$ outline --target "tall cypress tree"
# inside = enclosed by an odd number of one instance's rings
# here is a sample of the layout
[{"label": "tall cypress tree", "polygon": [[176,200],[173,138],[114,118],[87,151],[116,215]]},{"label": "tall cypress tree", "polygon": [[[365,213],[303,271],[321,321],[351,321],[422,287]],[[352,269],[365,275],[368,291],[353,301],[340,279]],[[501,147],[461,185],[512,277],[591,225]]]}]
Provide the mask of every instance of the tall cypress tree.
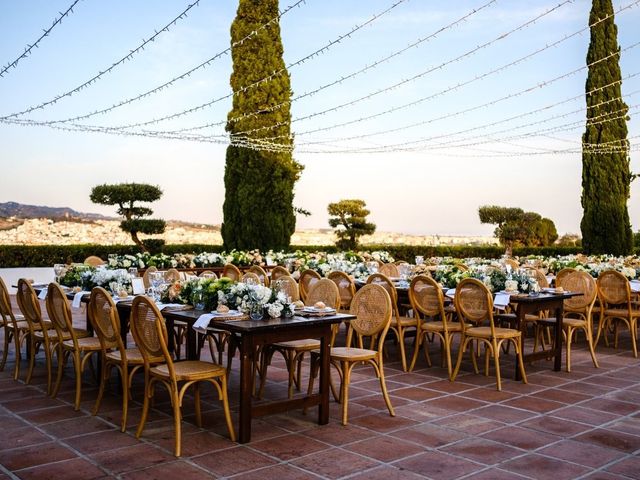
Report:
[{"label": "tall cypress tree", "polygon": [[[628,108],[621,98],[621,74],[619,66],[619,47],[617,41],[617,27],[614,22],[612,0],[593,0],[589,21],[591,28],[591,37],[587,56],[588,74],[586,83],[587,125],[583,136],[582,171],[582,197],[583,217],[581,223],[584,250],[588,253],[608,253],[617,255],[629,253],[633,250],[633,239],[626,202],[630,194],[630,183],[633,177],[630,172],[629,144],[627,138],[626,116]],[[592,65],[591,64],[616,52],[618,54]],[[604,21],[594,24],[608,15],[612,15]]]},{"label": "tall cypress tree", "polygon": [[[290,112],[289,103],[291,95],[290,79],[283,60],[283,49],[278,22],[269,23],[266,28],[260,28],[278,15],[278,0],[240,0],[236,17],[231,27],[233,71],[230,81],[234,93],[232,110],[228,114],[227,130],[233,139],[246,139],[254,142],[266,137],[278,137],[275,141],[287,147],[292,147],[290,136]],[[287,248],[295,228],[294,195],[293,190],[302,170],[301,165],[294,161],[291,152],[258,150],[232,145],[227,148],[225,174],[225,199],[223,207],[224,219],[221,229],[225,248],[249,249],[258,248],[262,250]],[[257,34],[237,45],[232,45],[253,32]],[[271,76],[271,78],[254,87],[246,87]]]}]

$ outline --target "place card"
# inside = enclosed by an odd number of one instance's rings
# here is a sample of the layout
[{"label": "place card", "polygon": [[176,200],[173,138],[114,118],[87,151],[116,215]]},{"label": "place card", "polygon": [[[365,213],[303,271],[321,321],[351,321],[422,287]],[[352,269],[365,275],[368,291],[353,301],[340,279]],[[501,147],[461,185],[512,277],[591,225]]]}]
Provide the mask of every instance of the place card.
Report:
[{"label": "place card", "polygon": [[510,301],[510,295],[506,293],[496,293],[494,300],[494,306],[496,309],[503,310],[509,305]]},{"label": "place card", "polygon": [[133,295],[140,295],[145,294],[146,291],[143,278],[137,277],[131,279],[132,285],[132,290]]}]

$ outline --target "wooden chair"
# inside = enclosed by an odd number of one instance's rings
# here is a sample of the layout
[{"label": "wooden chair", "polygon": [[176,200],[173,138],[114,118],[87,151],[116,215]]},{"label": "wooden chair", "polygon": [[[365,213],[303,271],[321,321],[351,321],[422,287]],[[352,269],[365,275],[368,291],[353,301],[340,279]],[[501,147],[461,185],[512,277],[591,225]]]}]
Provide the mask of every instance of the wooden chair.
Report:
[{"label": "wooden chair", "polygon": [[[271,363],[272,358],[275,352],[279,352],[284,357],[289,377],[288,382],[288,396],[292,399],[294,386],[299,391],[301,387],[301,366],[304,359],[305,353],[320,349],[321,344],[319,340],[315,339],[302,339],[266,345],[262,351],[260,363],[260,375],[261,379],[259,389],[258,398],[262,397],[268,367]],[[338,289],[333,281],[326,279],[321,279],[312,286],[308,299],[311,305],[321,301],[328,307],[338,310],[340,303],[340,298]]]},{"label": "wooden chair", "polygon": [[290,276],[290,273],[288,269],[282,266],[279,265],[274,267],[271,271],[271,283],[275,280],[284,276]]},{"label": "wooden chair", "polygon": [[637,343],[638,317],[640,317],[640,312],[632,302],[629,280],[622,274],[612,270],[602,272],[598,277],[597,282],[598,296],[601,304],[599,321],[595,344],[596,347],[603,332],[606,345],[608,345],[607,331],[612,328],[614,329],[614,348],[618,347],[618,331],[620,324],[623,324],[629,329],[634,357],[638,358]]},{"label": "wooden chair", "polygon": [[414,327],[417,335],[418,323],[418,318],[406,317],[399,314],[397,292],[393,283],[388,277],[381,273],[377,273],[369,276],[367,280],[367,284],[377,284],[385,288],[392,301],[392,316],[391,329],[395,335],[399,345],[399,353],[403,370],[408,371],[404,341],[406,330]]},{"label": "wooden chair", "polygon": [[211,278],[218,278],[217,274],[214,272],[210,270],[204,270],[206,271],[203,271],[197,276],[202,277],[203,277],[207,276]]},{"label": "wooden chair", "polygon": [[571,346],[573,339],[573,335],[576,330],[582,330],[585,334],[589,350],[594,365],[597,369],[599,366],[595,355],[592,328],[592,313],[597,295],[597,285],[595,279],[589,274],[583,271],[575,271],[561,277],[561,282],[557,285],[571,292],[582,293],[582,295],[572,297],[564,300],[563,330],[565,334],[566,348],[566,371],[571,372]]},{"label": "wooden chair", "polygon": [[[391,298],[383,286],[373,284],[369,284],[362,287],[356,294],[352,302],[350,312],[358,318],[350,320],[345,347],[331,347],[331,363],[337,370],[341,378],[340,393],[340,401],[342,405],[342,425],[347,425],[348,415],[349,385],[352,371],[355,365],[366,363],[373,367],[376,375],[379,380],[382,394],[390,415],[396,416],[386,389],[383,364],[383,347],[386,335],[391,324],[391,319],[393,311]],[[309,386],[309,393],[313,388],[313,383],[318,370],[316,366],[312,371]],[[370,349],[364,348],[365,337],[370,340]],[[319,356],[315,356],[315,364],[319,364]],[[350,346],[355,342],[355,347]]]},{"label": "wooden chair", "polygon": [[[110,377],[113,368],[118,369],[122,388],[122,408],[121,431],[125,432],[127,427],[128,403],[131,396],[131,386],[133,377],[136,372],[143,368],[144,363],[142,355],[137,347],[125,348],[120,331],[121,326],[118,312],[110,294],[101,287],[95,287],[91,293],[91,299],[89,304],[90,316],[94,330],[100,343],[102,368],[99,391],[92,414],[97,415],[103,398],[106,385]],[[155,363],[162,363],[165,358],[157,358]]]},{"label": "wooden chair", "polygon": [[257,265],[254,265],[249,268],[249,272],[251,272],[255,274],[259,277],[260,281],[260,283],[266,286],[269,286],[269,277],[266,272],[263,268]]},{"label": "wooden chair", "polygon": [[530,267],[525,267],[525,270],[529,276],[534,278],[538,284],[540,288],[549,288],[549,283],[547,278],[543,271],[537,268],[528,266]]},{"label": "wooden chair", "polygon": [[93,256],[86,257],[83,263],[90,266],[95,267],[97,267],[105,264],[106,262],[101,258],[97,256]]},{"label": "wooden chair", "polygon": [[397,265],[396,265],[392,263],[387,263],[380,266],[379,265],[378,271],[377,273],[393,278],[397,278],[400,276],[399,271]]},{"label": "wooden chair", "polygon": [[316,271],[311,269],[307,269],[302,272],[298,281],[299,287],[300,298],[304,304],[306,303],[306,299],[311,288],[316,282],[322,278]]},{"label": "wooden chair", "polygon": [[15,353],[14,376],[14,380],[18,380],[21,357],[21,348],[28,336],[29,330],[29,326],[23,315],[19,314],[14,314],[11,304],[9,292],[2,278],[0,276],[0,314],[2,322],[0,326],[4,329],[4,346],[2,359],[0,363],[0,371],[3,371],[7,360],[10,343],[13,341]]},{"label": "wooden chair", "polygon": [[233,281],[237,282],[241,281],[242,274],[239,268],[232,264],[229,263],[224,265],[221,277],[227,277]]},{"label": "wooden chair", "polygon": [[243,274],[241,282],[246,283],[252,283],[256,285],[260,285],[263,284],[263,283],[260,278],[256,273],[248,271]]},{"label": "wooden chair", "polygon": [[52,378],[51,375],[51,368],[52,358],[49,342],[49,334],[55,334],[51,322],[43,320],[40,304],[34,290],[29,282],[24,279],[19,279],[16,298],[19,308],[28,326],[28,332],[26,333],[28,340],[28,346],[27,348],[29,365],[25,383],[30,384],[35,364],[35,359],[40,346],[43,350],[45,355],[45,363],[47,371],[47,394],[51,391]]},{"label": "wooden chair", "polygon": [[145,288],[145,289],[149,289],[151,286],[150,278],[149,278],[151,273],[156,272],[159,270],[154,266],[149,266],[145,271],[143,275],[143,281]]},{"label": "wooden chair", "polygon": [[351,277],[344,272],[338,271],[328,273],[327,278],[335,283],[340,293],[340,311],[349,311],[350,305],[353,298],[355,296],[356,290],[354,282]]},{"label": "wooden chair", "polygon": [[298,283],[289,275],[284,276],[280,276],[275,279],[271,278],[271,288],[284,292],[287,296],[291,298],[291,302],[295,302],[300,299]]},{"label": "wooden chair", "polygon": [[511,258],[506,258],[505,260],[504,258],[504,263],[506,266],[510,266],[512,270],[517,270],[520,266],[519,262]]},{"label": "wooden chair", "polygon": [[[456,365],[451,377],[452,382],[457,375],[461,365],[463,356],[468,346],[471,346],[471,356],[475,373],[478,373],[476,357],[473,351],[473,341],[477,340],[485,345],[485,375],[488,376],[489,364],[489,356],[493,357],[495,366],[497,391],[501,391],[501,382],[499,356],[502,344],[506,341],[513,343],[518,360],[518,366],[523,382],[527,383],[526,374],[522,358],[522,337],[520,330],[495,327],[493,315],[493,297],[487,288],[481,281],[471,278],[465,278],[458,284],[454,300],[458,314],[462,333],[461,344]],[[484,322],[488,322],[489,326],[483,326]],[[468,323],[476,326],[468,327]]]},{"label": "wooden chair", "polygon": [[560,284],[564,276],[565,276],[576,271],[576,269],[568,267],[567,268],[561,269],[556,275],[555,282],[556,288]]},{"label": "wooden chair", "polygon": [[94,353],[98,353],[101,348],[99,339],[82,332],[82,333],[73,328],[71,311],[66,296],[58,284],[50,283],[48,289],[48,294],[46,298],[46,306],[48,314],[57,334],[57,341],[55,345],[55,351],[57,352],[58,364],[56,383],[51,396],[56,397],[60,386],[65,365],[68,357],[71,356],[73,361],[76,387],[74,409],[79,411],[81,398],[82,376],[85,366],[89,363]]},{"label": "wooden chair", "polygon": [[431,367],[431,362],[429,354],[427,336],[437,335],[440,341],[441,349],[441,361],[446,363],[449,379],[452,374],[451,347],[454,334],[461,333],[461,326],[459,322],[450,322],[444,306],[444,296],[438,282],[426,275],[417,275],[411,282],[409,290],[409,297],[412,308],[416,314],[421,316],[425,319],[419,323],[419,328],[416,339],[416,343],[409,371],[413,370],[420,350],[420,346],[424,344],[424,351],[427,364]]},{"label": "wooden chair", "polygon": [[164,276],[165,282],[170,283],[172,283],[180,280],[181,279],[181,275],[179,271],[175,268],[171,268],[164,272]]},{"label": "wooden chair", "polygon": [[[173,409],[175,432],[175,456],[181,456],[181,410],[184,397],[188,388],[193,385],[194,389],[196,424],[202,427],[200,401],[200,382],[208,382],[214,386],[222,403],[226,423],[231,440],[235,441],[235,433],[230,414],[227,390],[227,371],[223,366],[201,361],[185,361],[174,363],[167,347],[168,337],[164,319],[155,305],[147,297],[138,296],[133,300],[131,318],[131,331],[143,357],[145,378],[145,394],[142,415],[136,434],[137,439],[142,435],[148,415],[150,402],[154,394],[156,383],[160,383],[166,387],[170,395]],[[158,357],[163,357],[165,363],[155,366],[153,365]]]}]

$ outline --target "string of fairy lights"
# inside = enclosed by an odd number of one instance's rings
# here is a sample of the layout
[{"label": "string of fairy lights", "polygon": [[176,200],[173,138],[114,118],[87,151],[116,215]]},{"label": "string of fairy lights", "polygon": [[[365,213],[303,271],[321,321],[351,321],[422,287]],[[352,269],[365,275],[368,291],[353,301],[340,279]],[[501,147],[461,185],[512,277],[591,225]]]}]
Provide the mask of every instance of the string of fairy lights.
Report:
[{"label": "string of fairy lights", "polygon": [[[126,62],[135,61],[145,49],[187,17],[202,0],[191,0],[183,9],[122,56],[75,86],[46,100],[33,103],[14,112],[0,115],[0,123],[35,128],[45,127],[63,132],[90,133],[236,146],[265,152],[290,152],[314,155],[375,154],[399,152],[435,152],[439,155],[514,157],[540,155],[564,155],[585,152],[603,154],[638,151],[635,134],[626,140],[587,144],[569,140],[562,134],[637,115],[638,104],[594,117],[585,123],[585,112],[616,102],[627,102],[640,92],[631,82],[640,77],[640,72],[628,74],[621,79],[587,93],[592,94],[610,87],[619,87],[623,81],[632,87],[620,97],[606,99],[597,104],[558,112],[558,108],[570,103],[584,101],[585,92],[541,105],[531,100],[527,108],[497,117],[490,114],[493,108],[521,97],[548,90],[555,84],[584,72],[590,67],[630,52],[640,45],[640,41],[631,43],[592,62],[511,91],[505,88],[500,96],[430,117],[426,108],[423,114],[415,114],[416,108],[506,72],[587,33],[589,29],[614,15],[618,17],[638,7],[640,0],[635,0],[619,7],[613,13],[579,29],[537,46],[513,59],[488,68],[483,72],[441,87],[437,91],[402,99],[360,112],[364,104],[398,91],[407,91],[429,76],[461,64],[484,51],[488,51],[534,25],[542,23],[576,1],[565,0],[536,11],[532,16],[488,40],[465,49],[461,53],[405,76],[401,70],[389,83],[364,92],[359,88],[352,97],[335,102],[318,102],[321,107],[293,116],[291,120],[269,123],[229,134],[224,131],[224,127],[283,109],[294,108],[304,100],[324,95],[333,88],[362,77],[418,48],[427,48],[430,42],[463,25],[471,23],[482,13],[497,5],[501,0],[486,0],[427,33],[423,32],[411,41],[348,71],[336,69],[335,76],[292,96],[290,100],[269,104],[257,111],[195,124],[160,128],[160,124],[190,117],[276,80],[282,75],[290,74],[294,80],[297,68],[340,49],[347,49],[349,41],[367,29],[375,29],[382,19],[399,10],[409,0],[394,0],[359,22],[277,70],[242,87],[234,92],[224,93],[193,105],[173,105],[173,112],[124,123],[108,123],[110,113],[125,107],[132,108],[143,99],[162,99],[162,93],[182,83],[195,73],[230,55],[232,48],[255,40],[262,31],[279,24],[290,11],[301,8],[310,0],[298,0],[279,11],[277,15],[225,49],[219,51],[169,79],[108,105],[57,118],[36,119],[31,114],[47,110],[63,100],[90,88]],[[53,21],[40,37],[0,70],[0,78],[19,65],[69,15],[80,0],[76,0]],[[468,116],[481,111],[488,112],[483,121],[458,129],[443,127],[424,136],[424,128]],[[556,143],[571,142],[569,147],[538,146],[513,142],[543,139]],[[291,135],[274,135],[270,133],[291,121]],[[95,117],[106,119],[105,124],[82,123]],[[376,120],[391,117],[384,128],[375,127]],[[483,150],[490,145],[502,145],[505,149]],[[340,135],[324,136],[335,130]],[[403,114],[411,121],[403,121]]]}]

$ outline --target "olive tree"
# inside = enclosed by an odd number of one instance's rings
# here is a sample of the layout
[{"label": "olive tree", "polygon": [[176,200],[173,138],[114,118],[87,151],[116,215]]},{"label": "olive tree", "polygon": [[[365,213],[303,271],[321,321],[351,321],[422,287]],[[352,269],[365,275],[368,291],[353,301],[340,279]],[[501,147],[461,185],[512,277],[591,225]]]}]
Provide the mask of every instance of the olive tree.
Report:
[{"label": "olive tree", "polygon": [[153,214],[153,210],[148,207],[137,205],[141,202],[148,203],[159,200],[163,193],[159,187],[147,184],[131,183],[124,183],[120,184],[104,184],[93,187],[90,196],[92,203],[104,205],[118,205],[117,214],[125,218],[120,224],[120,228],[131,236],[132,241],[146,252],[151,245],[158,245],[161,241],[154,239],[142,241],[138,238],[138,234],[147,234],[151,235],[164,233],[166,226],[165,220],[145,218]]}]

